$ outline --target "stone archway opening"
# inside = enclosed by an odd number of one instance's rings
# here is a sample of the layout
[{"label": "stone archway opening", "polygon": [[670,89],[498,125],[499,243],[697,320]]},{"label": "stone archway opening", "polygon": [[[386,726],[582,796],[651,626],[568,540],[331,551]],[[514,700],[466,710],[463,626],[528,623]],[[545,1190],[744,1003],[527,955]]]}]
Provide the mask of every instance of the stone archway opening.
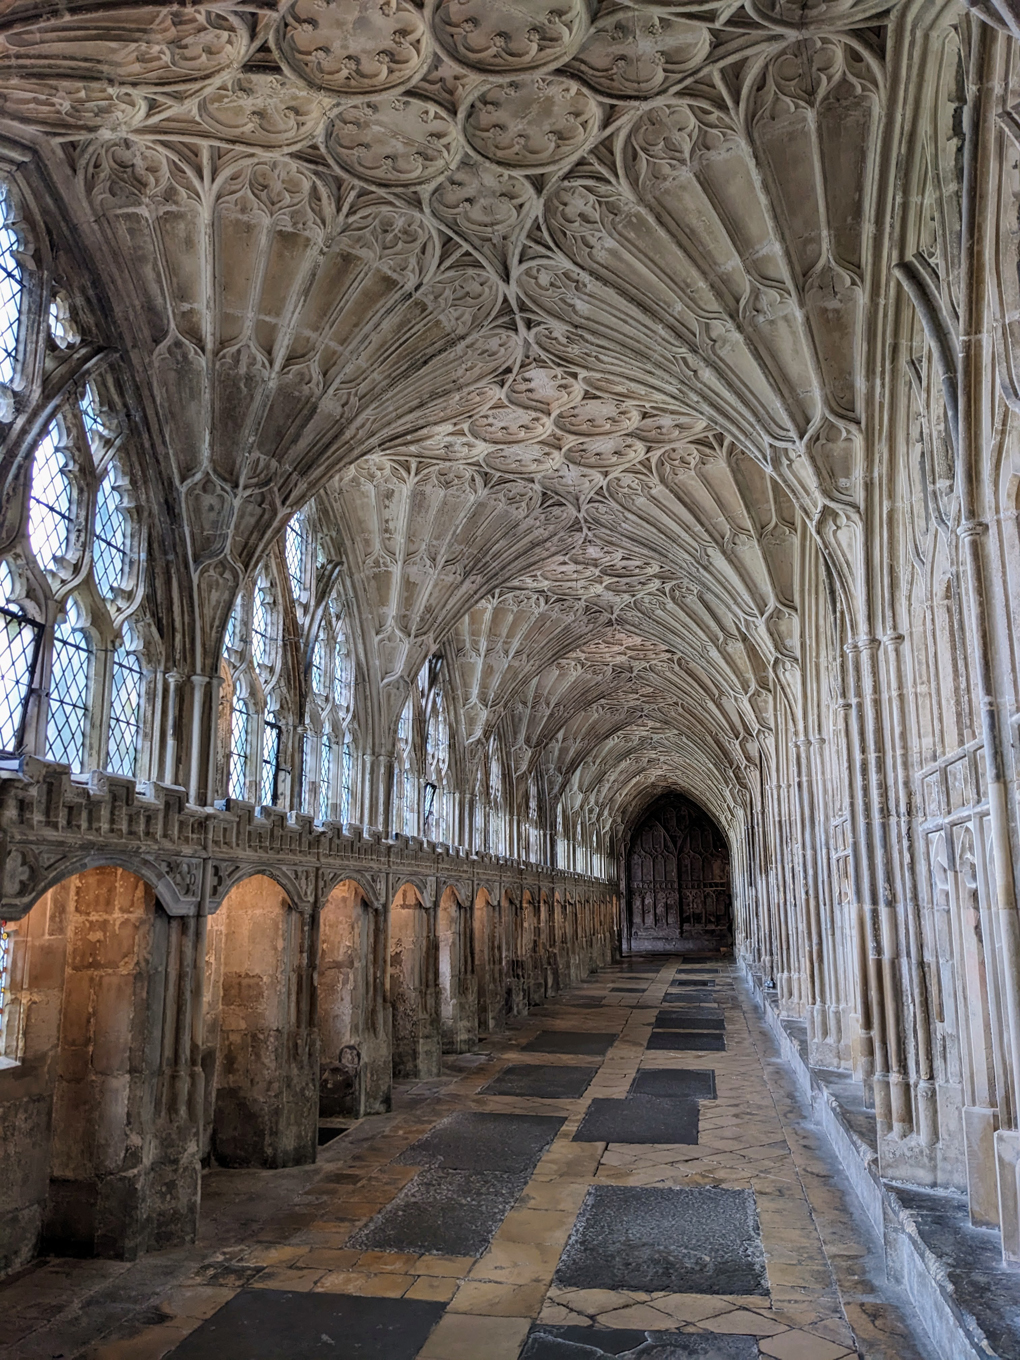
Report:
[{"label": "stone archway opening", "polygon": [[107,864],[76,872],[45,892],[7,934],[12,957],[0,1066],[0,1127],[4,1131],[0,1178],[6,1190],[0,1209],[0,1274],[24,1264],[39,1250],[56,1255],[134,1259],[142,1252],[175,1245],[194,1237],[199,1195],[197,1133],[186,1115],[192,1074],[187,1042],[192,1022],[192,968],[197,928],[196,919],[167,916],[149,883],[124,868]]},{"label": "stone archway opening", "polygon": [[733,939],[730,855],[725,837],[713,819],[698,805],[675,790],[658,797],[638,819],[627,841],[627,900],[625,948],[632,952],[710,953],[730,951]]}]

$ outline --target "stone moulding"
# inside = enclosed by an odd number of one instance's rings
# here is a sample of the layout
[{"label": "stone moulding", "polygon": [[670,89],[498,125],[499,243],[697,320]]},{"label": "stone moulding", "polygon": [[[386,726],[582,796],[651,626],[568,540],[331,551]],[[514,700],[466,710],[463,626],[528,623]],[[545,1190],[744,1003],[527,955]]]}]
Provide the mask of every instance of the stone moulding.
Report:
[{"label": "stone moulding", "polygon": [[105,864],[123,867],[148,883],[169,916],[211,915],[234,886],[256,873],[271,877],[285,890],[296,910],[311,911],[323,903],[337,884],[349,878],[358,882],[372,906],[385,908],[399,887],[411,881],[436,903],[448,886],[471,898],[484,889],[494,901],[508,890],[518,902],[528,890],[536,900],[555,891],[580,896],[593,892],[618,891],[618,883],[510,859],[483,855],[398,834],[387,840],[376,829],[331,823],[318,827],[311,817],[229,800],[219,807],[190,806],[184,789],[155,782],[139,785],[129,779],[95,772],[86,778],[74,777],[62,766],[27,757],[18,770],[0,771],[0,917],[11,921],[24,917],[42,894],[70,875]]},{"label": "stone moulding", "polygon": [[745,963],[742,967],[752,995],[796,1081],[799,1092],[840,1165],[875,1244],[884,1257],[889,1278],[908,1294],[923,1321],[932,1352],[942,1360],[987,1359],[996,1354],[976,1319],[959,1301],[943,1263],[922,1240],[910,1211],[904,1206],[893,1187],[880,1176],[878,1155],[848,1125],[838,1103],[806,1063],[798,1045],[784,1028],[777,1008],[762,992],[759,980]]}]

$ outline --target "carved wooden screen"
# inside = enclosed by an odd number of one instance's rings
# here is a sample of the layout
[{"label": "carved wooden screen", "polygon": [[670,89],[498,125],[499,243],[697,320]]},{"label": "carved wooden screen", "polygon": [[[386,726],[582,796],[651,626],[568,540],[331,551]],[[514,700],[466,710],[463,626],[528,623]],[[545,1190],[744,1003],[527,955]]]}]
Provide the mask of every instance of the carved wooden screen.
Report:
[{"label": "carved wooden screen", "polygon": [[656,801],[632,833],[628,861],[628,877],[631,949],[636,950],[711,950],[728,947],[732,941],[729,851],[721,832],[703,810],[679,794],[669,794]]}]

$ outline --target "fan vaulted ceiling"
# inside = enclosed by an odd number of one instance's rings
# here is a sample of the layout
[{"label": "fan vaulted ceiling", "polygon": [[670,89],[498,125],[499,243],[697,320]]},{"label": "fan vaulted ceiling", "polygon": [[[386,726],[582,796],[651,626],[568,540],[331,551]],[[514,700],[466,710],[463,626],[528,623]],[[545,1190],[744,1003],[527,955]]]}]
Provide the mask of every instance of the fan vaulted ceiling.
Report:
[{"label": "fan vaulted ceiling", "polygon": [[186,541],[195,593],[180,604],[196,666],[213,669],[235,591],[287,517],[314,494],[335,518],[383,732],[397,720],[407,680],[436,648],[444,650],[469,745],[500,725],[563,787],[571,778],[611,815],[662,786],[681,783],[725,822],[756,769],[781,686],[796,683],[798,546],[809,534],[837,576],[852,547],[862,480],[860,440],[871,215],[884,88],[884,0],[716,0],[629,4],[560,0],[300,0],[280,5],[47,5],[8,3],[0,32],[0,117],[44,148],[67,213],[80,229],[143,398],[156,488],[176,544]]}]

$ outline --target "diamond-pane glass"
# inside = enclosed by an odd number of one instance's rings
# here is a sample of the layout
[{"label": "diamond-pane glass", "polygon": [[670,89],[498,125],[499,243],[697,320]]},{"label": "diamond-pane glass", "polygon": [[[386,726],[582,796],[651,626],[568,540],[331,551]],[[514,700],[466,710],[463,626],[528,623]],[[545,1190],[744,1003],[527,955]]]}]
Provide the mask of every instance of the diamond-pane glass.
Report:
[{"label": "diamond-pane glass", "polygon": [[332,748],[330,737],[327,733],[322,739],[320,750],[319,790],[319,820],[323,822],[329,820],[331,808]]},{"label": "diamond-pane glass", "polygon": [[90,447],[94,454],[99,453],[106,431],[101,409],[95,390],[91,383],[87,383],[79,400],[79,407]]},{"label": "diamond-pane glass", "polygon": [[228,784],[230,797],[239,800],[244,798],[247,772],[248,744],[250,713],[246,700],[240,696],[234,696],[231,718],[231,741]]},{"label": "diamond-pane glass", "polygon": [[143,671],[138,657],[119,646],[114,653],[112,672],[112,688],[107,767],[110,772],[135,778],[141,735],[143,689]]},{"label": "diamond-pane glass", "polygon": [[242,606],[242,600],[239,596],[228,620],[225,639],[225,645],[236,650],[240,645],[241,630],[240,623],[240,618]]},{"label": "diamond-pane glass", "polygon": [[413,723],[413,716],[412,699],[409,698],[400,716],[398,727],[398,741],[405,752],[409,749],[411,739]]},{"label": "diamond-pane glass", "polygon": [[271,806],[275,804],[280,741],[280,729],[278,725],[267,722],[264,726],[263,748],[260,781],[259,803],[264,806]]},{"label": "diamond-pane glass", "polygon": [[19,323],[23,286],[21,265],[17,257],[18,239],[10,224],[13,218],[13,207],[6,186],[0,184],[0,382],[11,384],[15,371]]},{"label": "diamond-pane glass", "polygon": [[268,666],[270,662],[270,613],[266,598],[267,592],[267,585],[261,579],[256,585],[253,602],[251,643],[253,659],[257,665]]},{"label": "diamond-pane glass", "polygon": [[126,518],[120,507],[120,499],[115,486],[115,475],[112,467],[100,485],[97,497],[93,552],[94,575],[97,587],[105,599],[111,600],[123,579],[128,538]]},{"label": "diamond-pane glass", "polygon": [[306,550],[306,528],[303,516],[299,514],[294,516],[288,524],[285,533],[285,560],[294,597],[300,599],[304,590],[304,585]]},{"label": "diamond-pane glass", "polygon": [[33,460],[28,530],[31,547],[40,566],[49,571],[68,547],[72,526],[72,484],[65,471],[60,426],[55,420],[50,425],[36,449]]},{"label": "diamond-pane glass", "polygon": [[346,639],[339,620],[335,646],[334,663],[334,700],[338,707],[345,715],[349,711],[352,695],[352,667]]},{"label": "diamond-pane glass", "polygon": [[25,705],[29,695],[38,636],[41,626],[8,610],[0,610],[0,751],[13,753],[16,749],[21,729]]},{"label": "diamond-pane glass", "polygon": [[313,692],[323,696],[326,691],[325,658],[326,652],[324,636],[321,628],[313,649],[311,679]]},{"label": "diamond-pane glass", "polygon": [[353,796],[354,762],[353,750],[350,743],[344,743],[342,750],[340,804],[339,815],[342,822],[346,823],[350,821],[351,815]]},{"label": "diamond-pane glass", "polygon": [[302,778],[302,795],[301,808],[303,812],[310,814],[314,812],[313,801],[313,790],[315,775],[315,733],[306,732],[303,739]]},{"label": "diamond-pane glass", "polygon": [[89,635],[64,622],[55,626],[54,635],[47,728],[47,758],[70,766],[75,772],[84,768],[88,707],[88,695],[92,655],[92,642]]}]

